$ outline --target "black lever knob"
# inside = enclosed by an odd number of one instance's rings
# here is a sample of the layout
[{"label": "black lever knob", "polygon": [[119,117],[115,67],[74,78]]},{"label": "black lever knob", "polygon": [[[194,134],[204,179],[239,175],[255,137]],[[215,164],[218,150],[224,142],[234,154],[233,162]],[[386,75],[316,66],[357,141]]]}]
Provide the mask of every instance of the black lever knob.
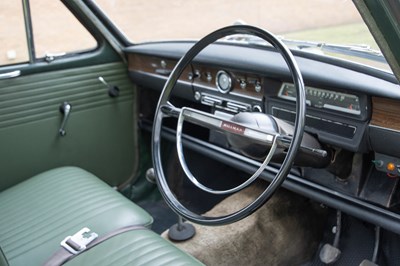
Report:
[{"label": "black lever knob", "polygon": [[113,86],[107,83],[104,78],[100,76],[99,78],[98,76],[98,80],[102,83],[107,87],[109,96],[113,98],[119,96],[119,88],[117,86]]}]

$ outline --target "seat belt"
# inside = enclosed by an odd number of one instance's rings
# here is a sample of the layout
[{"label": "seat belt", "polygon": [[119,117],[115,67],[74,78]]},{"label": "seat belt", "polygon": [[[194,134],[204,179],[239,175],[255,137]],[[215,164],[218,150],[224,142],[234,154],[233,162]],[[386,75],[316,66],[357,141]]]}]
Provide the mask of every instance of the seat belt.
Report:
[{"label": "seat belt", "polygon": [[128,231],[137,230],[147,230],[149,229],[143,226],[134,225],[132,226],[122,227],[110,232],[103,236],[99,237],[96,233],[91,231],[90,229],[86,227],[82,229],[78,232],[72,236],[68,236],[60,243],[62,247],[51,256],[44,264],[46,266],[52,266],[61,265],[68,261],[79,254],[88,250],[108,239]]}]

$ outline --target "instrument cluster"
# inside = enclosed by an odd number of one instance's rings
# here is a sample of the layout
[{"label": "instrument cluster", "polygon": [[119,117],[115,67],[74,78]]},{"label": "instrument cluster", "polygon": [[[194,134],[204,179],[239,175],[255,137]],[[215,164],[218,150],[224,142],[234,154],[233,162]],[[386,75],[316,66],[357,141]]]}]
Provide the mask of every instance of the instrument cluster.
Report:
[{"label": "instrument cluster", "polygon": [[[326,109],[356,115],[360,115],[361,111],[360,100],[358,96],[351,94],[322,89],[305,86],[306,97],[306,101],[307,105],[317,108]],[[278,97],[287,100],[296,101],[296,89],[294,85],[290,83],[283,83],[278,93]]]}]

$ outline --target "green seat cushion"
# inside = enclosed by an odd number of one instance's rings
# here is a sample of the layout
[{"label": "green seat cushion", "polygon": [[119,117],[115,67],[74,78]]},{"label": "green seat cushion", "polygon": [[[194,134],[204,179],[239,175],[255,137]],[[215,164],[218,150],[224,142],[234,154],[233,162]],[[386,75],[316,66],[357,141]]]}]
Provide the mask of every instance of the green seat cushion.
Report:
[{"label": "green seat cushion", "polygon": [[76,266],[80,265],[91,266],[111,265],[116,266],[120,265],[151,266],[172,265],[176,266],[189,265],[203,265],[202,263],[175,247],[169,242],[153,232],[148,230],[134,230],[115,236],[85,252],[80,254],[65,264],[68,266]]},{"label": "green seat cushion", "polygon": [[10,265],[41,265],[56,251],[60,248],[60,242],[67,236],[72,235],[84,227],[87,227],[101,236],[119,228],[131,225],[142,225],[150,227],[153,220],[149,214],[93,175],[79,168],[73,167],[64,167],[51,170],[33,177],[28,180],[6,190],[0,193],[0,246]]}]

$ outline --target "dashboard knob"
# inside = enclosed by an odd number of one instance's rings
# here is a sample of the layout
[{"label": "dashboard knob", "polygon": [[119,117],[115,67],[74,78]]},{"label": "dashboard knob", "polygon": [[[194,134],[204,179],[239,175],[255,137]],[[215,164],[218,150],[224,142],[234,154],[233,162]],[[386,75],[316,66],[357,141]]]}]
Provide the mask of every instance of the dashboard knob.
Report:
[{"label": "dashboard knob", "polygon": [[195,100],[199,101],[201,98],[201,93],[198,91],[197,90],[194,94],[194,96]]},{"label": "dashboard knob", "polygon": [[208,82],[211,82],[212,80],[212,74],[209,72],[206,73],[206,78]]},{"label": "dashboard knob", "polygon": [[258,80],[255,84],[255,90],[258,94],[261,90],[261,84]]},{"label": "dashboard knob", "polygon": [[247,84],[245,80],[241,80],[240,83],[240,85],[241,89],[245,89],[247,85]]}]

